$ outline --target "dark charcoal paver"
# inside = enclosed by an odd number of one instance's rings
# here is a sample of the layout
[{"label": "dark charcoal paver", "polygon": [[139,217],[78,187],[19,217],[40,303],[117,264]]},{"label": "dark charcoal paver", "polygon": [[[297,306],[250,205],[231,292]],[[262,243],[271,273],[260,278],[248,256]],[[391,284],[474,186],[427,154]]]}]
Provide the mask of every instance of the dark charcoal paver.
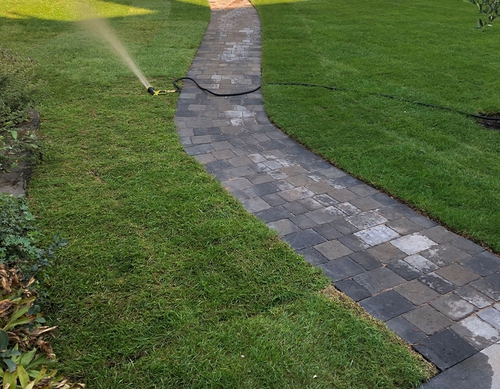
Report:
[{"label": "dark charcoal paver", "polygon": [[385,321],[389,320],[404,313],[409,311],[414,308],[414,305],[398,293],[393,290],[388,291],[361,301],[361,306],[369,313],[380,320]]},{"label": "dark charcoal paver", "polygon": [[388,264],[387,267],[408,281],[415,279],[423,275],[422,274],[422,273],[413,267],[403,260],[399,260]]},{"label": "dark charcoal paver", "polygon": [[499,353],[500,345],[493,345],[483,353],[478,353],[468,358],[442,373],[436,376],[426,383],[422,385],[419,389],[495,389],[500,388],[500,379],[495,374],[500,363],[498,360],[494,361],[494,356]]},{"label": "dark charcoal paver", "polygon": [[362,251],[360,252],[354,253],[349,256],[352,259],[357,263],[363,267],[366,271],[372,270],[378,268],[382,266],[382,264],[366,251]]},{"label": "dark charcoal paver", "polygon": [[392,288],[405,282],[405,280],[401,277],[386,267],[380,267],[366,272],[364,272],[354,277],[354,280],[364,287],[373,294],[377,294],[385,290]]},{"label": "dark charcoal paver", "polygon": [[445,294],[453,290],[457,287],[455,285],[434,273],[429,273],[419,278],[420,281],[425,284],[432,289],[436,291],[441,294]]},{"label": "dark charcoal paver", "polygon": [[426,337],[426,334],[424,333],[417,327],[403,318],[404,317],[399,316],[386,322],[387,327],[398,335],[404,340],[410,344],[413,344]]},{"label": "dark charcoal paver", "polygon": [[274,222],[283,219],[289,218],[293,216],[287,209],[282,206],[276,206],[269,209],[268,209],[255,213],[256,216],[260,219],[267,223],[272,222]]},{"label": "dark charcoal paver", "polygon": [[463,261],[463,265],[467,268],[478,274],[482,276],[487,276],[496,272],[500,270],[500,258],[492,253],[484,251],[475,255],[471,258],[465,261]]},{"label": "dark charcoal paver", "polygon": [[500,302],[500,273],[496,273],[477,281],[473,282],[471,285],[489,297],[497,302]]},{"label": "dark charcoal paver", "polygon": [[364,272],[363,268],[346,256],[338,259],[332,260],[326,263],[321,265],[325,275],[332,279],[333,282],[339,281],[353,276]]},{"label": "dark charcoal paver", "polygon": [[306,230],[304,231],[294,232],[294,233],[284,236],[283,239],[290,244],[291,247],[298,250],[313,246],[326,240],[323,237],[314,231],[312,230]]},{"label": "dark charcoal paver", "polygon": [[478,350],[473,347],[451,330],[447,329],[443,331],[422,340],[417,343],[414,348],[425,357],[436,365],[440,370],[444,370],[458,363],[475,354]]},{"label": "dark charcoal paver", "polygon": [[474,243],[467,239],[461,237],[457,237],[457,238],[449,242],[452,244],[452,245],[466,252],[471,255],[476,255],[484,251],[485,251],[483,247]]},{"label": "dark charcoal paver", "polygon": [[323,255],[313,248],[305,248],[307,249],[298,250],[297,252],[301,255],[303,255],[307,262],[317,266],[328,262],[328,259],[325,257]]},{"label": "dark charcoal paver", "polygon": [[344,293],[348,296],[355,301],[359,301],[371,297],[371,293],[366,289],[355,281],[350,279],[343,281],[339,281],[335,283],[335,287]]}]

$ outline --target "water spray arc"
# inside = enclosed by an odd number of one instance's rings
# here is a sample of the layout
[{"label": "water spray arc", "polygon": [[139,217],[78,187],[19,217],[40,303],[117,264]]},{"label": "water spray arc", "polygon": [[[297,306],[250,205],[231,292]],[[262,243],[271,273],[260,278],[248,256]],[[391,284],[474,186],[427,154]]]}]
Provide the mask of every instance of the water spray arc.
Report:
[{"label": "water spray arc", "polygon": [[87,3],[83,1],[79,3],[79,12],[83,15],[81,23],[85,28],[107,44],[118,56],[122,61],[137,77],[151,95],[156,96],[165,94],[176,91],[158,90],[153,88],[142,72],[133,60],[123,45],[113,31],[105,19],[98,17],[97,12]]}]

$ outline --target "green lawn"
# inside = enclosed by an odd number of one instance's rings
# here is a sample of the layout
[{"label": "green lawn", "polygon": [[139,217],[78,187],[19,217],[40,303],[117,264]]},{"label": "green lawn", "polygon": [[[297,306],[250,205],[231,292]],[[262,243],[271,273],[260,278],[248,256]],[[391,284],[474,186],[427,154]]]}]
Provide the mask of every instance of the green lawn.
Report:
[{"label": "green lawn", "polygon": [[[29,188],[29,201],[48,243],[56,232],[70,242],[61,252],[44,285],[44,308],[50,324],[60,326],[54,344],[63,374],[87,383],[89,388],[356,388],[413,388],[432,373],[430,367],[391,334],[331,289],[327,279],[298,256],[262,223],[245,211],[194,159],[185,154],[178,140],[173,120],[177,94],[153,98],[126,67],[102,44],[79,27],[69,3],[55,0],[3,0],[0,4],[0,46],[39,60],[38,76],[46,85],[39,108],[45,137],[42,163],[36,167]],[[150,81],[157,88],[170,88],[170,81],[185,74],[210,18],[206,1],[118,0],[97,2],[101,10]]]},{"label": "green lawn", "polygon": [[[354,3],[335,0],[292,1],[254,0],[263,23],[263,59],[264,95],[267,113],[275,123],[293,137],[352,174],[404,201],[458,232],[500,252],[500,131],[482,129],[472,118],[455,113],[420,106],[374,95],[380,93],[420,102],[448,107],[471,113],[500,111],[498,67],[500,52],[497,47],[500,36],[500,23],[483,31],[475,29],[478,9],[466,2],[425,0],[405,1],[377,1],[361,0]],[[311,87],[270,85],[274,82],[308,83],[346,88],[358,91],[333,91]]]}]

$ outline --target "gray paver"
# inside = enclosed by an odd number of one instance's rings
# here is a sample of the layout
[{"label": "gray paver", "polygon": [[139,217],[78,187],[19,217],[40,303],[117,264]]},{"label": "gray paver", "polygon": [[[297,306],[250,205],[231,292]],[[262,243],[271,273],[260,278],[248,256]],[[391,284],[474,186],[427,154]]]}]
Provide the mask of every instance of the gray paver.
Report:
[{"label": "gray paver", "polygon": [[427,258],[436,264],[440,266],[445,266],[456,262],[465,260],[471,257],[470,255],[463,251],[448,243],[440,245],[436,247],[431,248],[421,253],[421,255]]},{"label": "gray paver", "polygon": [[406,235],[418,232],[422,230],[423,228],[419,225],[405,218],[401,218],[399,219],[393,220],[387,223],[387,226],[394,230],[400,234],[402,235]]},{"label": "gray paver", "polygon": [[460,237],[458,237],[449,243],[456,247],[471,255],[475,255],[485,251],[484,248],[467,239]]},{"label": "gray paver", "polygon": [[376,209],[382,206],[382,204],[375,200],[371,197],[364,197],[362,198],[354,199],[350,201],[354,206],[364,211],[366,211]]},{"label": "gray paver", "polygon": [[399,236],[399,234],[390,228],[383,225],[372,227],[361,231],[354,234],[363,241],[369,246],[375,246],[385,242],[387,242]]},{"label": "gray paver", "polygon": [[325,208],[319,209],[306,213],[306,216],[313,220],[315,223],[320,224],[328,223],[333,221],[336,219],[341,218],[344,214],[343,212],[332,206],[330,206]]},{"label": "gray paver", "polygon": [[405,258],[404,261],[417,270],[422,273],[425,274],[439,269],[439,267],[432,262],[422,256],[418,254],[414,254],[416,255],[412,255]]},{"label": "gray paver", "polygon": [[279,205],[269,208],[268,208],[259,212],[255,212],[255,215],[260,219],[267,223],[276,221],[287,218],[290,218],[292,215],[287,209],[280,205]]},{"label": "gray paver", "polygon": [[301,255],[303,255],[307,262],[317,266],[325,263],[329,260],[325,257],[323,255],[313,248],[305,248],[307,249],[298,250],[297,252]]},{"label": "gray paver", "polygon": [[330,260],[334,260],[343,257],[352,253],[352,250],[345,246],[340,242],[336,240],[332,240],[320,244],[315,246],[316,250],[317,250]]},{"label": "gray paver", "polygon": [[478,312],[478,316],[485,321],[497,329],[500,330],[500,311],[494,308],[488,308]]},{"label": "gray paver", "polygon": [[409,255],[413,255],[428,249],[436,245],[437,244],[425,236],[418,234],[413,234],[411,235],[407,235],[395,240],[391,241],[392,244],[399,249]]},{"label": "gray paver", "polygon": [[405,283],[396,287],[395,290],[414,304],[418,306],[427,303],[440,296],[440,294],[435,291],[424,284],[417,280],[413,280],[413,281]]},{"label": "gray paver", "polygon": [[268,223],[267,222],[268,227],[269,227],[277,232],[280,236],[284,236],[300,230],[298,226],[297,226],[292,222],[288,219],[283,219],[276,221]]},{"label": "gray paver", "polygon": [[423,305],[406,313],[402,315],[406,320],[414,325],[429,336],[449,326],[453,323],[449,318],[434,308],[428,305]]},{"label": "gray paver", "polygon": [[401,284],[406,281],[401,277],[386,267],[380,267],[373,270],[367,271],[352,278],[372,294],[377,294],[385,290],[392,288]]},{"label": "gray paver", "polygon": [[345,236],[339,231],[332,225],[334,223],[325,223],[313,228],[313,229],[324,237],[328,240],[333,240],[343,236]]},{"label": "gray paver", "polygon": [[475,307],[471,304],[466,301],[456,294],[448,294],[448,295],[439,297],[431,302],[430,305],[437,309],[444,314],[450,318],[456,321],[468,316],[475,311]]},{"label": "gray paver", "polygon": [[464,286],[459,288],[454,292],[456,293],[470,303],[474,305],[478,308],[484,308],[493,305],[493,300],[483,294],[476,289],[470,286]]},{"label": "gray paver", "polygon": [[486,322],[475,316],[469,316],[450,328],[476,348],[480,350],[490,346],[494,343],[500,341],[500,335],[499,331]]},{"label": "gray paver", "polygon": [[423,234],[424,235],[428,237],[433,241],[439,243],[444,243],[448,242],[457,238],[457,235],[449,231],[443,227],[441,226],[436,226],[426,230]]},{"label": "gray paver", "polygon": [[368,253],[378,260],[383,263],[388,263],[395,260],[401,259],[407,256],[406,254],[397,248],[391,242],[387,242],[380,245],[374,247],[367,250]]},{"label": "gray paver", "polygon": [[348,221],[360,230],[376,226],[384,223],[388,221],[385,217],[382,216],[378,213],[374,211],[367,211],[354,216],[348,217],[345,219]]},{"label": "gray paver", "polygon": [[466,284],[479,278],[479,275],[456,263],[451,265],[440,269],[436,271],[436,275],[437,274],[451,282],[457,285],[462,286]]},{"label": "gray paver", "polygon": [[355,235],[351,234],[352,235],[346,235],[339,238],[338,237],[338,241],[339,241],[354,252],[358,252],[370,247],[369,245],[364,242]]},{"label": "gray paver", "polygon": [[263,200],[259,198],[253,198],[251,199],[247,199],[242,201],[242,202],[246,209],[250,211],[251,212],[258,212],[267,209],[271,208],[271,206]]}]

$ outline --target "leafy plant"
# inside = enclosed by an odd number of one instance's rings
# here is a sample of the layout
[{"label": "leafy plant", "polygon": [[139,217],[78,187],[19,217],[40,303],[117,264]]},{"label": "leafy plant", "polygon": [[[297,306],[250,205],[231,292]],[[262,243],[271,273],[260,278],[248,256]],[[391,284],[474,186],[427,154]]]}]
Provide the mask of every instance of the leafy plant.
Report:
[{"label": "leafy plant", "polygon": [[0,381],[4,389],[11,388],[40,389],[50,388],[63,389],[72,389],[83,388],[84,384],[72,384],[62,377],[57,375],[57,370],[47,368],[55,364],[55,356],[49,343],[45,340],[45,336],[57,328],[44,326],[45,321],[40,312],[40,307],[35,304],[36,297],[29,287],[33,279],[27,283],[23,283],[18,269],[10,268],[0,265],[1,298],[0,305]]},{"label": "leafy plant", "polygon": [[18,266],[22,273],[25,281],[36,275],[40,270],[49,265],[57,249],[66,245],[66,240],[58,238],[60,236],[55,236],[53,242],[48,249],[41,249],[36,246],[36,241],[39,235],[35,227],[35,218],[29,210],[25,199],[22,197],[17,198],[6,194],[0,194],[0,263],[4,264],[10,267]]},{"label": "leafy plant", "polygon": [[33,58],[22,59],[17,55],[7,50],[0,49],[0,128],[9,129],[20,123],[28,117],[29,112],[34,106],[34,100],[32,96],[38,85],[33,82],[35,68],[37,63]]},{"label": "leafy plant", "polygon": [[482,28],[487,25],[487,26],[491,26],[493,21],[500,15],[500,0],[468,0],[473,4],[477,6],[480,14],[488,15],[486,16],[488,17],[484,20],[481,18],[478,19],[478,28]]},{"label": "leafy plant", "polygon": [[35,104],[34,95],[39,88],[41,84],[33,81],[37,62],[31,58],[25,59],[21,59],[18,55],[6,50],[0,49],[0,168],[5,168],[5,166],[15,166],[17,160],[22,152],[27,150],[32,151],[38,148],[37,144],[38,138],[37,134],[32,130],[23,129],[21,124],[30,117],[30,113]]}]

